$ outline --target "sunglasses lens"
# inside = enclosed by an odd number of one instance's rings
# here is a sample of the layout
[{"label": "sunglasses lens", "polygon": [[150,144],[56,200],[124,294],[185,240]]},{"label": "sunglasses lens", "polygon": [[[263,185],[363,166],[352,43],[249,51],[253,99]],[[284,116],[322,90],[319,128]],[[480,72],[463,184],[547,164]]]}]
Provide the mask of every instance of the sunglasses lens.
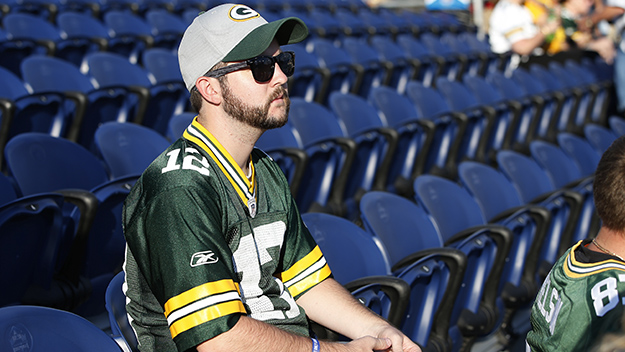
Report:
[{"label": "sunglasses lens", "polygon": [[254,58],[254,61],[250,65],[251,70],[255,80],[261,82],[266,82],[270,80],[273,76],[274,70],[275,65],[272,58],[267,56],[261,56]]},{"label": "sunglasses lens", "polygon": [[268,82],[273,76],[275,68],[275,64],[277,63],[284,74],[289,77],[294,73],[294,55],[289,52],[284,52],[275,57],[261,56],[254,58],[250,65],[251,70],[255,80],[259,82]]},{"label": "sunglasses lens", "polygon": [[292,76],[294,72],[294,57],[293,53],[289,52],[284,52],[282,53],[276,57],[276,60],[281,69],[284,74],[288,77]]}]

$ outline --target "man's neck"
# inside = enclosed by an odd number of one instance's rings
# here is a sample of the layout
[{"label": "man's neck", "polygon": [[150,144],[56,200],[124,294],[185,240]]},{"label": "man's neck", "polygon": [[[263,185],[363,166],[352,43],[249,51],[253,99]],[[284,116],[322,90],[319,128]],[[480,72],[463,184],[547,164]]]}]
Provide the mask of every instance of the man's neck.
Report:
[{"label": "man's neck", "polygon": [[208,117],[199,115],[198,122],[204,126],[219,142],[226,149],[233,159],[246,175],[249,171],[249,160],[251,152],[255,144],[262,132],[241,122],[228,117]]},{"label": "man's neck", "polygon": [[624,234],[604,227],[602,227],[596,237],[595,240],[601,248],[593,244],[590,247],[590,249],[599,252],[611,252],[625,259],[625,239]]}]

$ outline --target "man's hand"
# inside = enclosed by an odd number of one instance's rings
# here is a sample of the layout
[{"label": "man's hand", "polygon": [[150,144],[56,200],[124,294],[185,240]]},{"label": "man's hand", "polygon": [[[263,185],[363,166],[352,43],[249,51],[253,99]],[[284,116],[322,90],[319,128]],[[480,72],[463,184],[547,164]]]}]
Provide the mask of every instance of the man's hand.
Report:
[{"label": "man's hand", "polygon": [[387,339],[391,341],[391,346],[382,351],[403,352],[421,352],[421,348],[412,341],[400,331],[390,325],[385,326],[381,327],[377,335],[378,339]]}]

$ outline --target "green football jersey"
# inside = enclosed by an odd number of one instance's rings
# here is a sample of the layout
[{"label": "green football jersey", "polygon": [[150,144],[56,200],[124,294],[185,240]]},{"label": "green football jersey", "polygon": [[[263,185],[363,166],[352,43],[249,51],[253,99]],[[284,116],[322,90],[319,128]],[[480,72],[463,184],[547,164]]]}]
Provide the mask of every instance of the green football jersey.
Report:
[{"label": "green football jersey", "polygon": [[217,140],[195,120],[180,139],[175,142],[148,167],[128,196],[124,206],[123,220],[127,246],[125,266],[129,317],[143,351],[185,351],[232,328],[243,314],[294,333],[307,336],[309,329],[305,312],[294,302],[298,297],[332,274],[319,248],[303,223],[290,192],[288,183],[279,167],[262,151],[254,149],[251,155],[251,175],[249,179]]},{"label": "green football jersey", "polygon": [[558,260],[545,280],[533,305],[530,318],[532,329],[527,335],[527,344],[531,351],[588,351],[597,343],[604,333],[621,331],[621,321],[624,312],[623,307],[625,303],[625,263],[611,256],[589,250],[585,247],[591,240],[579,241]]}]

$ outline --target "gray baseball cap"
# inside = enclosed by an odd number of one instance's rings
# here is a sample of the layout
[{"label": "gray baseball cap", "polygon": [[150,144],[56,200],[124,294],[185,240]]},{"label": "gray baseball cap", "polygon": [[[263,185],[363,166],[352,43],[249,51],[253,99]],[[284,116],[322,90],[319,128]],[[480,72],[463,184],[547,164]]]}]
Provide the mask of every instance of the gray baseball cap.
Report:
[{"label": "gray baseball cap", "polygon": [[238,4],[222,4],[200,14],[185,31],[178,49],[179,64],[183,79],[188,90],[193,88],[197,79],[219,62],[242,61],[262,54],[269,46],[274,38],[278,41],[279,46],[303,41],[308,36],[308,29],[302,20],[295,17],[288,17],[268,23],[259,13],[247,6]]}]

